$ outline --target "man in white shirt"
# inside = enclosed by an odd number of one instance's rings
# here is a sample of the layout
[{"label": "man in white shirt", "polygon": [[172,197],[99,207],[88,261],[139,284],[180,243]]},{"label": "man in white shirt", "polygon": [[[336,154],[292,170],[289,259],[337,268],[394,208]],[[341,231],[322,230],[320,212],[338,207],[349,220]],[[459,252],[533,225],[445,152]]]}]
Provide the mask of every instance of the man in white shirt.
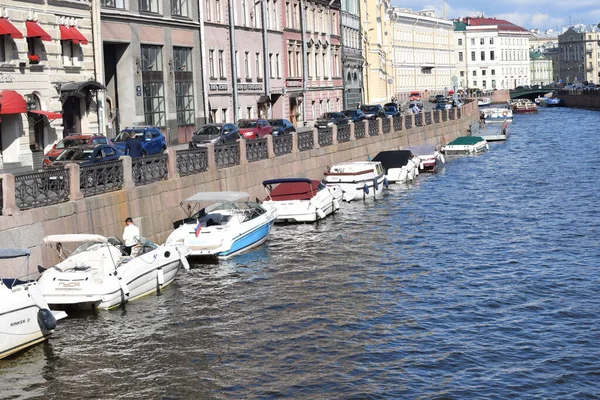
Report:
[{"label": "man in white shirt", "polygon": [[127,255],[131,255],[132,248],[139,243],[135,240],[140,236],[140,231],[138,227],[134,225],[131,217],[129,217],[125,220],[126,226],[123,233],[124,250]]}]

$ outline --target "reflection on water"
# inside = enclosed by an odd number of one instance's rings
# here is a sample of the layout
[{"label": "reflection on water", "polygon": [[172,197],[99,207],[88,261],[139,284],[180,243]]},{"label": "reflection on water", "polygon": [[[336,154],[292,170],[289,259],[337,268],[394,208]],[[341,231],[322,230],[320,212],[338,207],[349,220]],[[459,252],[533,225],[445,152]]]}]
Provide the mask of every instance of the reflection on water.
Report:
[{"label": "reflection on water", "polygon": [[[275,226],[267,243],[254,251],[214,265],[201,265],[179,276],[160,296],[148,296],[114,311],[78,315],[61,322],[51,341],[0,363],[0,379],[11,384],[2,386],[1,398],[230,398],[573,398],[595,398],[600,381],[598,273],[599,210],[596,200],[600,140],[595,131],[596,112],[545,108],[537,115],[516,116],[509,141],[492,145],[489,154],[453,158],[439,174],[420,176],[416,184],[390,190],[376,202],[346,204],[334,217],[318,224]],[[557,151],[576,156],[581,169],[557,159]],[[579,120],[579,129],[567,131],[567,116]]]}]

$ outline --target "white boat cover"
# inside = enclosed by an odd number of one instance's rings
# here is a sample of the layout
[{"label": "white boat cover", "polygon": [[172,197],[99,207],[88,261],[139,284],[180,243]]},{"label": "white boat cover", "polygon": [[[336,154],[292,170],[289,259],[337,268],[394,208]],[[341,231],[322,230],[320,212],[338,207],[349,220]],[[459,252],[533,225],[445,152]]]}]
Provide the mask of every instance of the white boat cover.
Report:
[{"label": "white boat cover", "polygon": [[248,193],[243,192],[227,191],[222,192],[200,192],[184,200],[183,202],[191,203],[208,202],[228,202],[232,203],[236,202],[240,200],[249,198]]},{"label": "white boat cover", "polygon": [[108,239],[104,236],[93,234],[61,234],[57,235],[49,235],[44,238],[44,243],[79,243],[90,242],[107,243]]},{"label": "white boat cover", "polygon": [[30,253],[29,249],[25,248],[0,248],[0,259],[9,259],[21,257],[26,257],[30,255]]},{"label": "white boat cover", "polygon": [[421,155],[429,155],[434,154],[436,150],[436,146],[434,145],[416,145],[412,146],[405,147],[407,148],[405,149],[409,150],[414,154],[418,156]]}]

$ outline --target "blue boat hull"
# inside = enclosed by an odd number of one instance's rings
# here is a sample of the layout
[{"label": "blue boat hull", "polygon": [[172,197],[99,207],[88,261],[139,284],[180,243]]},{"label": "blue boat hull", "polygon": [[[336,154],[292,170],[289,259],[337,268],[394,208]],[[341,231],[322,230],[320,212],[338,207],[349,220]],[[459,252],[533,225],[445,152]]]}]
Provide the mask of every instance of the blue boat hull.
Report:
[{"label": "blue boat hull", "polygon": [[245,233],[234,240],[233,244],[229,250],[221,252],[216,255],[220,258],[227,258],[250,249],[263,243],[269,234],[274,221],[274,219],[272,219],[250,231]]}]

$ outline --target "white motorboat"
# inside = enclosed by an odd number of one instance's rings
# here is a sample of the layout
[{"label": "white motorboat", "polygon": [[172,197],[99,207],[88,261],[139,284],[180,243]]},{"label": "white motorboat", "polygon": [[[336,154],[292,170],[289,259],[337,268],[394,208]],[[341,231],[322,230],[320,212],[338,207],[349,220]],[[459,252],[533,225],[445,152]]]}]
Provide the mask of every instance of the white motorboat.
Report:
[{"label": "white motorboat", "polygon": [[411,150],[391,150],[378,153],[372,160],[381,162],[385,175],[385,177],[389,183],[405,183],[414,182],[419,173],[419,166],[420,160],[413,154]]},{"label": "white motorboat", "polygon": [[482,98],[478,98],[477,100],[478,106],[487,106],[491,104],[491,100],[489,97],[486,97]]},{"label": "white motorboat", "polygon": [[[191,255],[196,257],[225,259],[244,252],[262,244],[266,240],[277,215],[276,207],[270,206],[262,206],[257,202],[247,202],[249,195],[243,192],[200,192],[181,202],[182,207],[186,205],[187,218],[175,223],[176,229],[168,236],[167,243],[183,243],[191,249]],[[196,212],[196,207],[202,203],[214,203]]]},{"label": "white motorboat", "polygon": [[[55,330],[57,320],[66,317],[66,313],[60,311],[52,312],[35,281],[20,281],[16,279],[0,280],[0,359],[27,348],[45,340]],[[28,249],[12,248],[14,249],[0,249],[0,259],[9,259],[26,257],[27,261],[30,254]]]},{"label": "white motorboat", "polygon": [[342,188],[343,194],[343,200],[349,202],[353,200],[365,199],[371,197],[376,197],[380,195],[387,184],[382,166],[380,162],[372,161],[361,161],[357,162],[350,162],[333,165],[324,175],[324,182],[327,186],[338,185]]},{"label": "white motorboat", "polygon": [[[138,243],[133,249],[132,256],[125,255],[121,249],[121,243],[117,239],[91,234],[65,234],[44,237],[44,242],[58,250],[62,260],[56,265],[45,270],[37,281],[48,303],[53,307],[62,307],[75,306],[82,308],[110,309],[149,294],[157,292],[172,283],[180,268],[190,269],[186,258],[190,253],[190,249],[180,243],[157,245],[144,238],[137,238]],[[82,243],[67,257],[64,253],[64,245]]]},{"label": "white motorboat", "polygon": [[411,152],[419,158],[419,170],[425,172],[435,172],[438,166],[445,163],[445,159],[442,153],[438,151],[436,145],[416,145],[414,146],[409,146],[405,149],[412,151]]},{"label": "white motorboat", "polygon": [[484,120],[486,124],[499,123],[503,123],[507,121],[512,123],[513,117],[513,111],[511,108],[495,107],[490,108],[485,108],[480,111],[484,113]]},{"label": "white motorboat", "polygon": [[509,134],[509,122],[505,121],[501,126],[496,125],[492,125],[488,127],[484,126],[485,129],[479,129],[478,135],[480,136],[488,142],[493,141],[503,141],[507,139]]},{"label": "white motorboat", "polygon": [[263,201],[263,205],[276,207],[277,213],[276,222],[313,222],[322,219],[338,210],[343,196],[343,192],[339,185],[326,186],[321,181],[304,178],[284,178],[264,181],[263,184],[269,196]]},{"label": "white motorboat", "polygon": [[462,136],[449,143],[441,149],[446,155],[453,154],[473,154],[483,152],[489,150],[489,145],[486,140],[481,137],[477,136]]}]

